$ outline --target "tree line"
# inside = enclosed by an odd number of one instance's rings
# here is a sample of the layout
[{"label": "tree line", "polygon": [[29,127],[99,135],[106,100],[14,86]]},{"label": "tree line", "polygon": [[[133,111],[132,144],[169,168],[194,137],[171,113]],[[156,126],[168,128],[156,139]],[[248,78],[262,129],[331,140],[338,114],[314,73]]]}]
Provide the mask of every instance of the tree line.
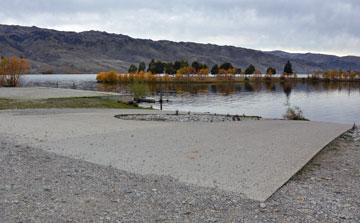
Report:
[{"label": "tree line", "polygon": [[[131,64],[127,72],[131,74],[143,72],[150,72],[153,74],[168,74],[172,75],[177,74],[191,74],[208,75],[209,73],[215,75],[238,74],[245,74],[249,75],[256,74],[261,74],[261,72],[251,63],[244,71],[240,68],[233,66],[229,61],[219,65],[217,64],[213,65],[210,70],[207,64],[201,63],[197,61],[193,61],[191,64],[185,60],[181,60],[173,62],[165,62],[158,60],[152,59],[146,67],[145,62],[141,62],[137,65]],[[283,74],[290,75],[294,73],[293,71],[291,62],[287,61],[285,65]],[[266,75],[273,75],[277,73],[276,69],[273,67],[268,67],[266,71]]]}]

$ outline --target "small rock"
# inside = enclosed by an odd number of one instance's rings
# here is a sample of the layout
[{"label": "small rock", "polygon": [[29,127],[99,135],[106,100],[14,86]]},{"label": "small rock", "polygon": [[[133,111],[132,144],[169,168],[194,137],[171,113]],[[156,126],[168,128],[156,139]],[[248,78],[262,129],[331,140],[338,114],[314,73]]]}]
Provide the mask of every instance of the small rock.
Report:
[{"label": "small rock", "polygon": [[343,205],[340,205],[345,208],[346,208],[352,207],[352,205],[347,203]]},{"label": "small rock", "polygon": [[344,220],[347,219],[348,219],[348,217],[344,215],[340,215],[339,218]]},{"label": "small rock", "polygon": [[51,188],[46,187],[42,189],[45,191],[48,192],[52,191],[51,190]]},{"label": "small rock", "polygon": [[262,202],[260,204],[260,208],[266,208],[266,204]]}]

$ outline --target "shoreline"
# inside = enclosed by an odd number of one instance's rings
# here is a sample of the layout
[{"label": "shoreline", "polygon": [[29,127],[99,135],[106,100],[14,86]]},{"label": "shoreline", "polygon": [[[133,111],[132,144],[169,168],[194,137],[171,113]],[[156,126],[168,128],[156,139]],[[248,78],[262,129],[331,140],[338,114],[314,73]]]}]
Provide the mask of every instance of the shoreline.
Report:
[{"label": "shoreline", "polygon": [[301,77],[288,77],[284,79],[280,77],[273,77],[269,78],[263,77],[251,77],[247,80],[243,78],[231,80],[178,80],[150,80],[136,79],[132,81],[109,81],[111,82],[103,81],[97,81],[97,83],[108,84],[127,84],[138,81],[143,83],[162,84],[160,83],[167,84],[221,84],[242,83],[246,83],[261,82],[266,83],[277,82],[284,83],[294,81],[305,81],[313,83],[321,82],[330,83],[360,83],[360,79],[349,80],[343,79],[329,79],[323,78]]}]

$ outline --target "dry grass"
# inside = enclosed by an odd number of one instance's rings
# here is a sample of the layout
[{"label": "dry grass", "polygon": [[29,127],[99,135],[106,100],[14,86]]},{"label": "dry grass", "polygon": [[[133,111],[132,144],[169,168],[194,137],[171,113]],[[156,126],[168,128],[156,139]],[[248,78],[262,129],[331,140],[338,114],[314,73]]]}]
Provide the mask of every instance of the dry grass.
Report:
[{"label": "dry grass", "polygon": [[125,104],[112,99],[100,97],[80,97],[78,98],[56,98],[52,99],[30,100],[0,99],[0,110],[11,109],[28,109],[49,108],[102,108],[125,109],[134,109],[138,106]]}]

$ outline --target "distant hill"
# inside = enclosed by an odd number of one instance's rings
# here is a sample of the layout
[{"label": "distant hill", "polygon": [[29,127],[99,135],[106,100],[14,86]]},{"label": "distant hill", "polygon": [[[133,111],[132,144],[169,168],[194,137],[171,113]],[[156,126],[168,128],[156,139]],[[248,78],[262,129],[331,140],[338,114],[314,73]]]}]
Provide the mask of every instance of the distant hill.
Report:
[{"label": "distant hill", "polygon": [[31,66],[31,73],[43,73],[47,72],[60,73],[96,73],[103,70],[111,70],[126,71],[131,63],[138,63],[142,61],[148,63],[152,58],[164,61],[172,61],[184,59],[190,62],[196,60],[210,66],[216,63],[230,62],[237,67],[246,68],[249,64],[253,64],[259,69],[264,72],[268,66],[273,66],[280,72],[288,59],[292,61],[295,72],[300,73],[305,73],[317,70],[332,69],[332,68],[348,70],[349,69],[360,70],[360,57],[351,56],[341,57],[318,54],[296,54],[279,51],[266,52],[238,47],[186,42],[156,41],[132,38],[128,36],[95,31],[77,32],[67,32],[31,27],[0,25],[0,55],[5,56],[15,55],[24,57],[30,60]]}]

